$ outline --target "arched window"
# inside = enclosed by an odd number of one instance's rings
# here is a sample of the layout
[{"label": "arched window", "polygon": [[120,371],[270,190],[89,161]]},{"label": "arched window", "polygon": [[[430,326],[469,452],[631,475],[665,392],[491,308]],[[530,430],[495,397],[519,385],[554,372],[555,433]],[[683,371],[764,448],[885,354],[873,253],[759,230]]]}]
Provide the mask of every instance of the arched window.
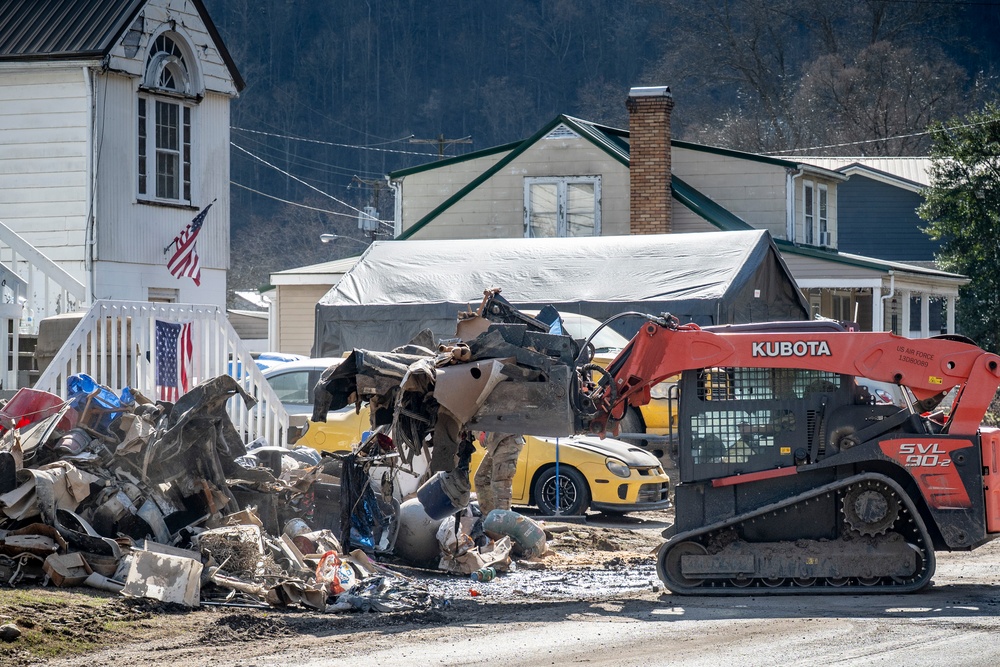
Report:
[{"label": "arched window", "polygon": [[193,77],[180,44],[166,32],[157,37],[150,48],[138,102],[138,195],[165,201],[191,203],[191,172],[192,106],[195,94]]}]

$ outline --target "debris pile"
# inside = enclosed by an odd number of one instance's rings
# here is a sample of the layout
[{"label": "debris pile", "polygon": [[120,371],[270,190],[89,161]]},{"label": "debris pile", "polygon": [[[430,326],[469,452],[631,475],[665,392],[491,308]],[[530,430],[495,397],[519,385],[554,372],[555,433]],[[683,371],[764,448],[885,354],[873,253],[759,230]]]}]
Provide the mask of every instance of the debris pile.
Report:
[{"label": "debris pile", "polygon": [[[23,388],[0,409],[0,585],[13,586],[38,582],[60,586],[86,586],[183,605],[298,606],[320,611],[416,609],[434,604],[424,585],[374,562],[375,547],[388,545],[384,508],[365,479],[341,486],[341,475],[356,465],[303,448],[270,447],[263,439],[248,444],[226,414],[226,401],[235,398],[250,407],[256,402],[231,376],[219,376],[198,386],[173,403],[155,402],[127,388],[118,395],[82,373],[67,380],[68,400],[44,391]],[[342,509],[360,505],[374,521],[360,522],[344,535]],[[343,504],[344,488],[353,495]]]}]

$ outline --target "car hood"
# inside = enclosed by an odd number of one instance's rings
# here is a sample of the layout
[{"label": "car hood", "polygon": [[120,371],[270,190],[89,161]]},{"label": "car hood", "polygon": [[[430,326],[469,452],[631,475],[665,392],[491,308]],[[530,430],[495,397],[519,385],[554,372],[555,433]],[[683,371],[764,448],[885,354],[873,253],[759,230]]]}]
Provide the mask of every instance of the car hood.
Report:
[{"label": "car hood", "polygon": [[[659,460],[650,453],[640,448],[622,441],[610,438],[601,439],[595,436],[578,436],[576,437],[559,439],[561,445],[571,444],[576,447],[604,456],[617,458],[630,467],[649,467],[659,465]],[[539,439],[554,443],[555,438],[539,438]]]}]

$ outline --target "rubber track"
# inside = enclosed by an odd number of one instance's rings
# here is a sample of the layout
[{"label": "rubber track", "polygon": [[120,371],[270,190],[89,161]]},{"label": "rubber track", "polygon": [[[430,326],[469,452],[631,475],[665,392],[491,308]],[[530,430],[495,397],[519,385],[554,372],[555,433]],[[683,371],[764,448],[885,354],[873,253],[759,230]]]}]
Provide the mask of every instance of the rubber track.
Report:
[{"label": "rubber track", "polygon": [[[727,596],[856,594],[903,593],[916,591],[926,586],[930,581],[935,569],[934,553],[926,527],[910,498],[894,480],[878,473],[865,473],[831,483],[742,515],[698,529],[675,535],[657,551],[657,574],[666,587],[675,594]],[[828,578],[817,578],[814,584],[803,586],[788,578],[779,586],[765,585],[762,579],[757,578],[740,587],[725,579],[707,579],[697,586],[687,586],[669,579],[665,565],[667,555],[673,547],[686,542],[696,542],[705,546],[717,532],[734,528],[751,519],[777,514],[794,505],[832,493],[840,493],[855,485],[869,480],[884,484],[893,489],[900,501],[900,514],[892,532],[900,533],[908,543],[918,548],[922,567],[912,578],[900,581],[890,577],[881,577],[870,585],[862,585],[856,577],[848,577],[847,583],[840,585],[831,584]]]}]

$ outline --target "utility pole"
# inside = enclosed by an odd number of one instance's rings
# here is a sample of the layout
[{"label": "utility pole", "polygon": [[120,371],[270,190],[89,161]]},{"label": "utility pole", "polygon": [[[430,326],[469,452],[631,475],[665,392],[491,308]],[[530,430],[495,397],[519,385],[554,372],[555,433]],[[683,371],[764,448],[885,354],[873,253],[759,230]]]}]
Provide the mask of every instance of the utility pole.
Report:
[{"label": "utility pole", "polygon": [[408,143],[419,144],[437,144],[438,148],[438,160],[443,159],[445,147],[457,144],[471,144],[472,140],[471,136],[455,139],[446,139],[443,133],[434,139],[422,139],[410,138]]},{"label": "utility pole", "polygon": [[[378,217],[377,213],[380,209],[380,197],[381,189],[384,184],[381,179],[365,179],[355,175],[351,179],[351,184],[355,183],[372,188],[372,203],[376,214],[376,218]],[[379,222],[375,222],[374,228],[366,231],[370,231],[372,241],[376,240],[376,236],[378,232]]]}]

